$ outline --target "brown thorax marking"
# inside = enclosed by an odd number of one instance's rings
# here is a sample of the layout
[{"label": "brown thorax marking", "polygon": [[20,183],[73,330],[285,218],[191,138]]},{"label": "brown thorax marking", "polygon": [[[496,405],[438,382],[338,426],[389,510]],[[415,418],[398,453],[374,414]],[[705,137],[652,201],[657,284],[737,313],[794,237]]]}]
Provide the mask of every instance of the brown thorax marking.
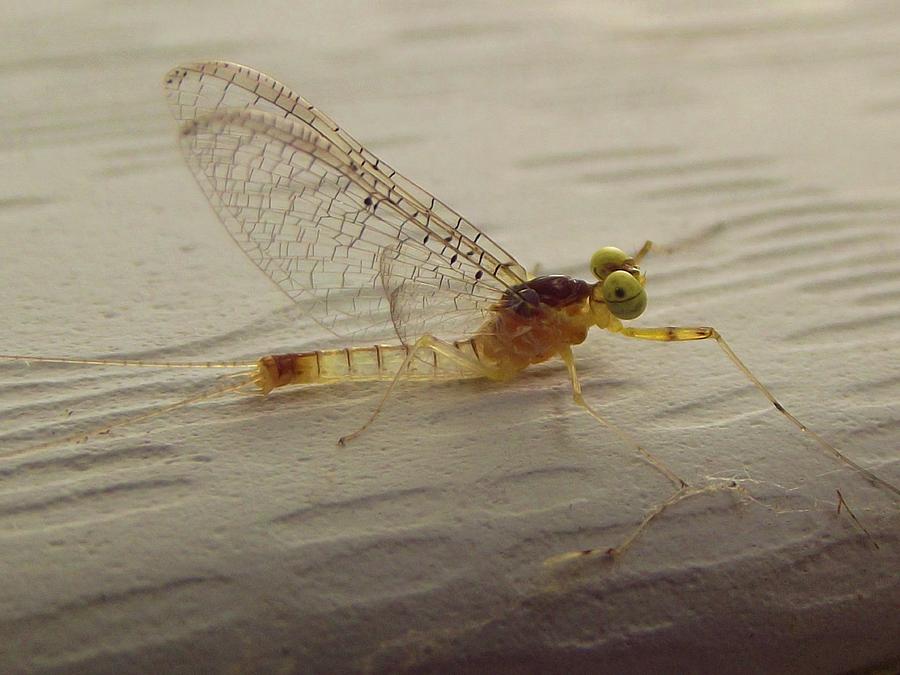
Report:
[{"label": "brown thorax marking", "polygon": [[587,282],[564,275],[549,275],[534,278],[526,282],[512,287],[504,294],[501,306],[512,310],[521,317],[528,318],[534,316],[539,312],[541,304],[557,309],[561,309],[572,304],[582,302],[590,295],[591,287]]}]

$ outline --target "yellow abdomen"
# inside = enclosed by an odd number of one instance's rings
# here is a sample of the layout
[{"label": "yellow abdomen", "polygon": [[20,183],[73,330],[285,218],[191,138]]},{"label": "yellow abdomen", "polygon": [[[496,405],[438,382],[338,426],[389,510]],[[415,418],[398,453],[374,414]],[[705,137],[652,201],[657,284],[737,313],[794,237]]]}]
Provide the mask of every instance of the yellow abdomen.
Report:
[{"label": "yellow abdomen", "polygon": [[[289,385],[334,383],[345,381],[392,380],[407,360],[411,347],[404,345],[376,345],[369,347],[345,348],[264,356],[258,362],[254,379],[262,392],[266,394],[278,387]],[[478,376],[447,357],[428,350],[424,350],[408,363],[405,377],[409,379],[455,379]],[[458,351],[467,356],[476,355],[472,340],[463,340],[452,343]]]}]

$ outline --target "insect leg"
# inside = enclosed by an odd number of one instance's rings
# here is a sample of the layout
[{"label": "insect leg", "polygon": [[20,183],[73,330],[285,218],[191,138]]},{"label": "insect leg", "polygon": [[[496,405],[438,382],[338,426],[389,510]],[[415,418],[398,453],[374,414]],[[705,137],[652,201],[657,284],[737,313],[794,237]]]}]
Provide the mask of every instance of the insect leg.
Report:
[{"label": "insect leg", "polygon": [[477,359],[462,352],[453,345],[431,335],[424,335],[415,342],[394,377],[386,388],[378,404],[366,422],[355,431],[340,438],[337,442],[342,446],[356,438],[371,425],[383,408],[388,398],[400,380],[408,371],[415,358],[420,358],[423,351],[430,351],[445,357],[462,368],[480,376],[492,379],[501,379],[501,373],[489,367]]},{"label": "insect leg", "polygon": [[559,352],[567,367],[573,387],[573,397],[576,403],[583,408],[593,417],[604,426],[610,429],[628,444],[637,449],[646,461],[669,479],[679,490],[690,486],[662,461],[644,448],[629,434],[602,417],[590,406],[584,398],[577,373],[573,354],[570,347],[567,346]]},{"label": "insect leg", "polygon": [[566,553],[546,560],[546,564],[551,565],[581,557],[602,555],[613,558],[624,553],[649,526],[670,507],[692,496],[726,490],[744,491],[738,485],[732,485],[723,487],[710,485],[699,487],[692,486],[682,479],[661,460],[645,449],[631,436],[603,418],[591,408],[584,398],[576,371],[574,358],[569,346],[559,352],[568,369],[572,382],[574,400],[593,417],[639,451],[646,461],[666,476],[677,488],[667,499],[653,507],[629,535],[616,546],[605,549],[588,549]]},{"label": "insect leg", "polygon": [[585,549],[563,553],[549,558],[544,561],[544,565],[551,566],[578,559],[602,557],[608,560],[613,560],[629,549],[633,544],[650,526],[655,520],[671,507],[685,499],[696,495],[705,494],[727,490],[744,497],[748,496],[746,490],[738,485],[716,486],[707,485],[703,487],[697,487],[687,486],[676,491],[665,500],[655,506],[646,513],[640,523],[617,546],[604,549]]},{"label": "insect leg", "polygon": [[642,328],[614,325],[609,328],[627,337],[646,340],[661,341],[687,341],[713,339],[732,362],[781,414],[801,431],[815,440],[829,455],[855,470],[873,485],[891,492],[896,497],[900,497],[900,488],[880,478],[848,457],[817,433],[810,429],[782,405],[771,392],[750,370],[739,358],[715,328],[709,327],[666,327]]}]

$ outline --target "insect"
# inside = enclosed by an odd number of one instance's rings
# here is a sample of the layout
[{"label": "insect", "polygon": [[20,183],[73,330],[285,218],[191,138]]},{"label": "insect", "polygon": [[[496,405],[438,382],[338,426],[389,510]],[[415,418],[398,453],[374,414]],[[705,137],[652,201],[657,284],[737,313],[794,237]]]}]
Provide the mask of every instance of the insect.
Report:
[{"label": "insect", "polygon": [[353,380],[385,380],[389,383],[368,421],[339,442],[350,442],[373,422],[400,380],[478,377],[504,382],[529,366],[558,358],[565,364],[576,404],[634,448],[673,483],[673,495],[656,507],[624,542],[606,553],[621,553],[666,507],[709,488],[692,486],[623,431],[604,419],[584,398],[572,350],[594,327],[631,339],[672,342],[712,340],[771,404],[819,447],[878,486],[900,496],[900,490],[860,466],[786,410],[712,327],[633,327],[623,323],[640,317],[647,305],[646,277],[640,265],[653,246],[649,242],[631,255],[615,247],[600,248],[589,261],[594,280],[586,281],[561,275],[530,276],[512,256],[469,221],[373,155],[331,119],[278,81],[249,68],[224,61],[183,65],[167,74],[164,84],[170,107],[180,126],[180,144],[191,171],[231,237],[261,271],[325,330],[362,346],[268,355],[251,364],[162,364],[9,356],[4,359],[133,365],[238,366],[228,385],[211,394],[254,390],[266,394],[283,386],[323,384]]}]

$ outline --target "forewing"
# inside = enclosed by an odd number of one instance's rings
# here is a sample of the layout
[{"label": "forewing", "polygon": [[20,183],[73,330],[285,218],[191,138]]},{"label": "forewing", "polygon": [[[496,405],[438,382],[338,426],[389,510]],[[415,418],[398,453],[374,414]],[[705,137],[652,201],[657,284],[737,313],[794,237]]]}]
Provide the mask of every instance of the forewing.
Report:
[{"label": "forewing", "polygon": [[251,68],[231,63],[217,61],[184,65],[172,70],[164,79],[171,110],[178,121],[184,122],[198,119],[215,111],[227,109],[254,109],[266,111],[310,127],[348,159],[355,171],[368,177],[372,190],[422,222],[424,231],[446,242],[445,252],[464,254],[477,247],[478,266],[496,279],[500,287],[509,288],[527,280],[526,270],[508,253],[465,218],[412,181],[404,177],[365,148],[333,120],[279,82]]},{"label": "forewing", "polygon": [[[253,262],[287,295],[303,305],[308,314],[329,331],[354,341],[379,341],[397,335],[408,340],[426,331],[453,338],[448,331],[473,331],[506,286],[474,262],[484,254],[477,246],[457,252],[460,241],[444,241],[420,212],[408,211],[401,199],[390,200],[381,190],[370,173],[362,172],[348,155],[309,125],[250,108],[214,112],[184,123],[180,136],[184,154],[200,185],[233,238]],[[396,327],[411,314],[417,314],[409,324]],[[422,312],[409,310],[420,305]]]}]

